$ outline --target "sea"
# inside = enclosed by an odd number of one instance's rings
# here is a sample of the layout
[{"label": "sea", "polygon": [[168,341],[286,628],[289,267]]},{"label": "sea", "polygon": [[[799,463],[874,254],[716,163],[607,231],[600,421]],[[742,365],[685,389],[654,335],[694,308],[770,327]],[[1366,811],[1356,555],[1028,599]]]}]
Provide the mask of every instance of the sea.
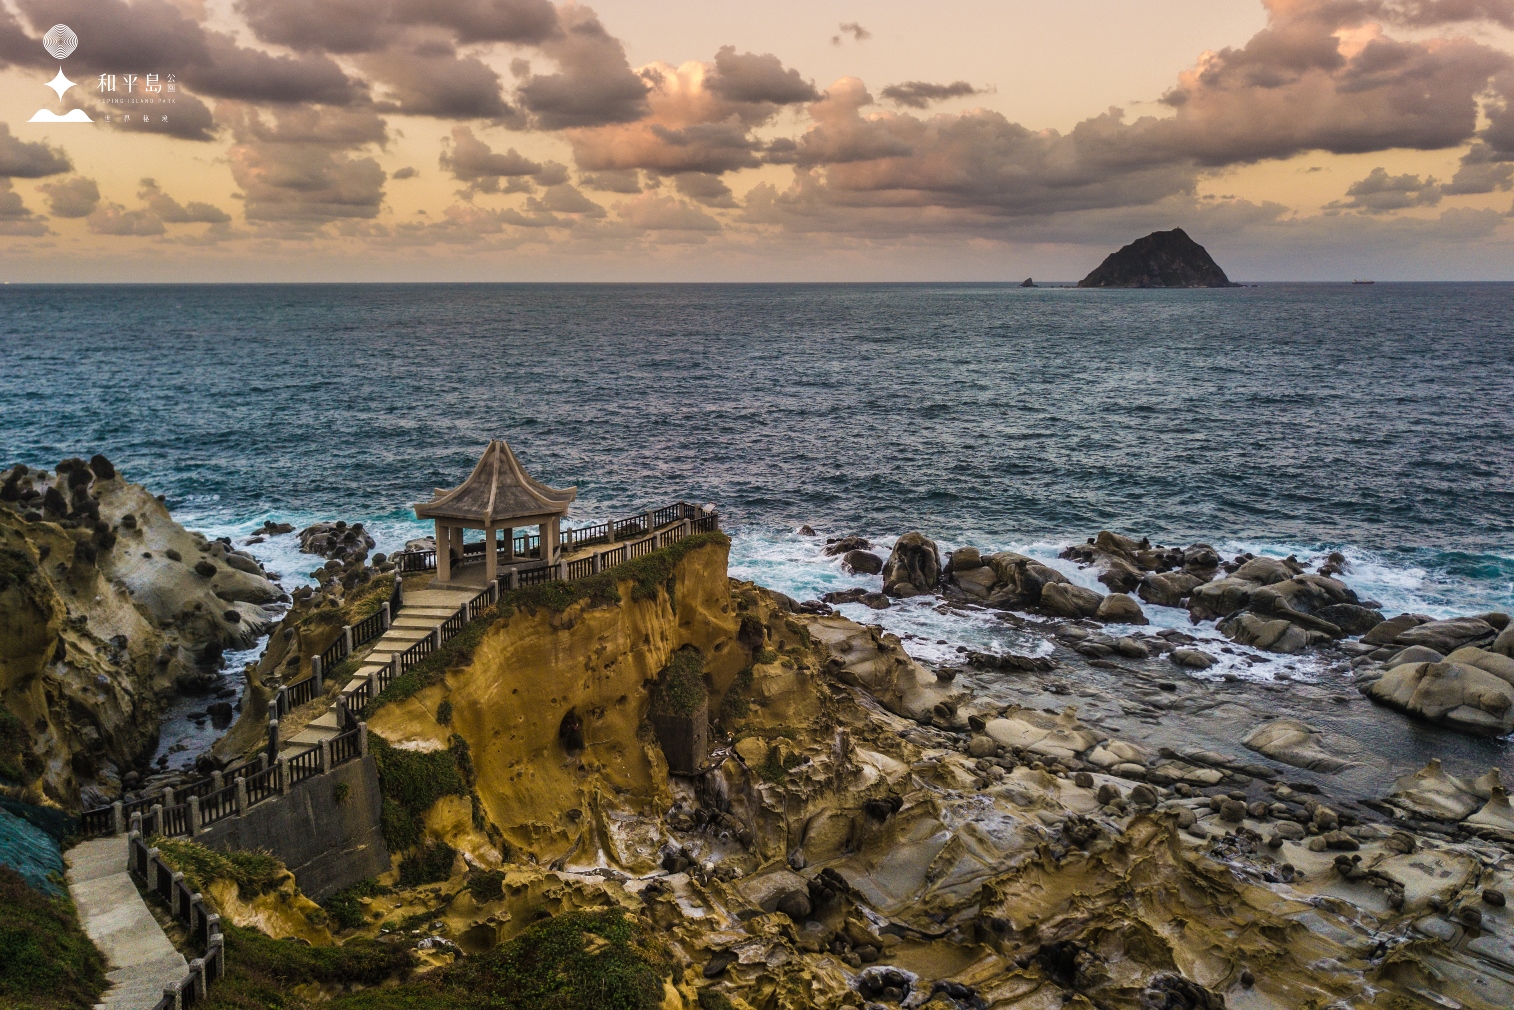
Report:
[{"label": "sea", "polygon": [[[1097,583],[1057,553],[1105,529],[1162,543],[1312,560],[1338,550],[1349,560],[1345,581],[1388,611],[1444,616],[1514,609],[1514,284],[1269,284],[1233,289],[1136,291],[967,284],[472,284],[0,286],[0,463],[52,468],[61,458],[105,453],[128,478],[163,494],[180,523],[242,544],[265,522],[361,521],[387,553],[428,532],[411,507],[463,479],[491,438],[505,438],[538,480],[579,490],[568,525],[627,515],[676,500],[715,505],[733,542],[731,572],[801,599],[878,580],[848,575],[823,549],[827,538],[863,535],[884,555],[897,535],[919,529],[941,546],[1020,551],[1054,563],[1085,586]],[[958,647],[1024,647],[994,614],[947,610],[921,599],[876,612],[851,604],[843,612],[899,632],[920,659],[944,659]],[[248,548],[293,587],[319,565],[286,534]],[[1300,660],[1210,670],[1266,679]],[[1146,608],[1153,624],[1193,630],[1184,611]]]}]

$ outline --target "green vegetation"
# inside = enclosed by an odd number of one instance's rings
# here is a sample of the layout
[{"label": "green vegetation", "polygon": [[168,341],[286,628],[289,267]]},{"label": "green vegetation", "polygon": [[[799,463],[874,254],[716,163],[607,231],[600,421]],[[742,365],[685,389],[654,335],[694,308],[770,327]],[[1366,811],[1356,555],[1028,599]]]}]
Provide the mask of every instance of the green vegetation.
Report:
[{"label": "green vegetation", "polygon": [[17,871],[0,864],[0,1004],[10,1010],[83,1010],[93,1007],[106,986],[104,959],[81,929],[73,905],[66,897],[50,898],[29,887]]},{"label": "green vegetation", "polygon": [[151,846],[158,848],[162,861],[172,869],[184,874],[186,884],[192,892],[205,893],[210,882],[219,879],[236,881],[240,897],[249,899],[276,889],[287,872],[271,854],[260,852],[238,851],[222,853],[187,840],[156,836],[149,841]]},{"label": "green vegetation", "polygon": [[[486,953],[471,956],[416,977],[408,977],[413,958],[396,936],[377,941],[355,938],[338,947],[307,947],[292,941],[274,941],[255,932],[226,926],[228,977],[213,987],[207,1010],[300,1010],[317,1005],[322,1010],[429,1010],[444,1006],[451,1010],[658,1010],[664,998],[663,981],[673,970],[665,950],[648,925],[618,909],[569,913],[535,923],[518,937]],[[309,981],[346,990],[329,998],[297,995],[293,987]],[[378,985],[393,978],[399,984]]]},{"label": "green vegetation", "polygon": [[780,755],[781,747],[771,746],[763,763],[755,769],[757,775],[766,781],[776,784],[782,781],[786,778],[789,771],[803,763],[805,759],[800,754],[791,752]]},{"label": "green vegetation", "polygon": [[445,881],[449,878],[457,851],[445,843],[437,842],[420,847],[402,859],[399,869],[399,883],[406,888]]},{"label": "green vegetation", "polygon": [[778,654],[774,649],[765,647],[755,653],[753,659],[754,665],[760,665],[774,663],[778,658]]},{"label": "green vegetation", "polygon": [[674,653],[668,665],[659,676],[658,685],[651,702],[654,711],[664,715],[691,716],[707,699],[707,693],[702,676],[702,656],[697,648],[685,647]]},{"label": "green vegetation", "polygon": [[339,930],[348,930],[358,928],[365,923],[364,911],[360,899],[391,893],[391,889],[378,883],[376,879],[369,877],[331,896],[323,905],[331,919]]},{"label": "green vegetation", "polygon": [[500,870],[474,870],[469,876],[467,887],[475,902],[481,904],[491,901],[503,899],[503,881],[506,875]]},{"label": "green vegetation", "polygon": [[734,1004],[722,993],[714,989],[706,988],[698,991],[698,1004],[701,1010],[734,1010]]},{"label": "green vegetation", "polygon": [[446,795],[470,796],[470,787],[458,762],[459,747],[446,751],[420,752],[394,748],[376,734],[369,733],[370,752],[375,758],[379,773],[382,799],[381,828],[386,844],[393,853],[413,848],[421,842],[425,814],[437,800]]},{"label": "green vegetation", "polygon": [[753,671],[751,667],[746,667],[738,673],[722,701],[720,709],[720,717],[727,722],[743,719],[750,713],[751,705],[749,695],[753,680]]},{"label": "green vegetation", "polygon": [[31,782],[39,771],[38,760],[31,752],[29,736],[25,724],[8,709],[0,705],[0,778],[23,784]]},{"label": "green vegetation", "polygon": [[[294,939],[274,940],[255,930],[240,928],[223,921],[227,966],[227,976],[211,986],[207,1010],[301,1010],[316,1003],[296,993],[292,987],[310,983],[346,988],[375,986],[392,978],[406,979],[415,962],[407,944],[352,938],[340,946],[310,947]],[[406,1003],[372,1004],[360,1000],[369,992],[399,992],[414,986],[359,991],[356,1001],[350,996],[333,1001],[319,1000],[319,1006],[333,1010],[369,1006],[405,1007]]]},{"label": "green vegetation", "polygon": [[452,703],[448,700],[444,700],[438,705],[435,717],[438,724],[446,726],[450,726],[452,721],[453,709]]}]

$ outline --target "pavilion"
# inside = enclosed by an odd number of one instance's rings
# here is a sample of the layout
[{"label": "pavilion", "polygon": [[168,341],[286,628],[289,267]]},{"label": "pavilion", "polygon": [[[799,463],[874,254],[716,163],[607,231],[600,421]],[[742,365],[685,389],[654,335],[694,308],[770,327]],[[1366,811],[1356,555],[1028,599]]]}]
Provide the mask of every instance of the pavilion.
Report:
[{"label": "pavilion", "polygon": [[577,488],[557,489],[546,486],[526,473],[505,440],[492,440],[465,482],[450,490],[437,489],[431,501],[414,505],[417,518],[435,520],[437,583],[451,581],[454,561],[462,561],[464,529],[483,529],[485,536],[484,561],[486,582],[497,578],[499,547],[495,532],[505,530],[504,553],[507,564],[515,560],[514,529],[536,525],[540,531],[540,564],[551,565],[558,560],[561,520],[576,497]]}]

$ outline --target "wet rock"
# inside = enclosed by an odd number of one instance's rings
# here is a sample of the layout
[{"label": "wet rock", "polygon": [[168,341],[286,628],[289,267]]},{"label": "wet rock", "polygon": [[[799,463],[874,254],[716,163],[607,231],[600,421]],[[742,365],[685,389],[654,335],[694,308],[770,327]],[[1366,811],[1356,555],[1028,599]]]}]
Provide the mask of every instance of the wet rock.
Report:
[{"label": "wet rock", "polygon": [[1144,1010],[1226,1010],[1223,997],[1179,975],[1172,973],[1161,973],[1154,976],[1139,995],[1139,1006]]},{"label": "wet rock", "polygon": [[1126,658],[1137,659],[1149,658],[1151,651],[1147,645],[1133,638],[1126,636],[1115,640],[1115,651]]},{"label": "wet rock", "polygon": [[1137,588],[1137,594],[1142,600],[1155,605],[1178,608],[1193,589],[1202,584],[1203,580],[1197,576],[1186,572],[1175,572],[1150,575],[1145,578]]},{"label": "wet rock", "polygon": [[1260,587],[1258,583],[1232,576],[1195,586],[1189,595],[1188,606],[1191,618],[1195,623],[1224,617],[1243,608]]},{"label": "wet rock", "polygon": [[1054,583],[1042,587],[1039,605],[1042,610],[1053,615],[1071,618],[1091,618],[1097,614],[1103,599],[1097,592],[1068,583]]},{"label": "wet rock", "polygon": [[1495,641],[1488,647],[1489,651],[1503,655],[1514,659],[1514,623],[1503,628],[1496,637]]},{"label": "wet rock", "polygon": [[1354,604],[1339,603],[1325,606],[1316,611],[1314,615],[1337,626],[1347,635],[1361,635],[1369,632],[1384,620],[1379,611]]},{"label": "wet rock", "polygon": [[868,575],[879,574],[882,570],[884,561],[876,555],[867,551],[859,550],[848,551],[843,557],[842,564],[843,569],[852,574],[861,574]]},{"label": "wet rock", "polygon": [[980,552],[976,547],[964,546],[952,552],[949,559],[948,569],[953,573],[963,572],[977,569],[985,565]]},{"label": "wet rock", "polygon": [[1320,733],[1299,720],[1287,718],[1263,723],[1252,730],[1242,741],[1245,747],[1280,762],[1301,768],[1329,773],[1337,772],[1354,765],[1323,747]]},{"label": "wet rock", "polygon": [[1143,625],[1149,623],[1140,606],[1134,598],[1122,592],[1114,592],[1103,598],[1095,613],[1095,619],[1108,623]]},{"label": "wet rock", "polygon": [[[1477,668],[1492,674],[1514,686],[1514,660],[1501,654],[1473,647],[1462,647],[1444,658],[1447,662],[1459,663]],[[1401,662],[1403,654],[1395,658],[1395,666]]]},{"label": "wet rock", "polygon": [[991,737],[984,735],[978,735],[971,738],[968,744],[967,753],[971,756],[977,758],[994,757],[997,753],[1000,745]]},{"label": "wet rock", "polygon": [[835,605],[860,602],[868,594],[867,590],[861,587],[854,587],[845,590],[826,593],[821,598],[824,603]]},{"label": "wet rock", "polygon": [[321,556],[331,560],[346,561],[364,558],[377,544],[360,523],[349,524],[344,521],[315,523],[299,532],[300,552]]},{"label": "wet rock", "polygon": [[1417,615],[1403,614],[1385,620],[1370,631],[1362,636],[1361,641],[1369,645],[1393,645],[1400,634],[1430,620]]},{"label": "wet rock", "polygon": [[1149,785],[1142,783],[1132,787],[1129,796],[1130,803],[1138,807],[1154,807],[1159,800],[1156,791]]},{"label": "wet rock", "polygon": [[1184,647],[1173,650],[1170,657],[1173,663],[1186,668],[1197,669],[1206,669],[1216,662],[1215,658],[1202,650]]},{"label": "wet rock", "polygon": [[1396,644],[1408,646],[1423,645],[1443,654],[1448,654],[1463,646],[1475,644],[1485,640],[1490,643],[1495,640],[1497,632],[1490,624],[1478,618],[1464,617],[1445,620],[1427,622],[1401,632],[1395,640]]},{"label": "wet rock", "polygon": [[1444,662],[1446,657],[1432,649],[1422,646],[1412,646],[1401,650],[1386,661],[1393,667],[1409,664],[1432,663]]},{"label": "wet rock", "polygon": [[969,596],[981,600],[989,600],[997,583],[997,575],[990,566],[980,565],[973,568],[964,570],[954,570],[951,582]]},{"label": "wet rock", "polygon": [[888,597],[882,593],[874,592],[869,592],[861,595],[858,599],[859,602],[871,609],[876,610],[888,609],[892,605]]},{"label": "wet rock", "polygon": [[918,531],[903,534],[896,542],[882,571],[885,594],[896,597],[909,597],[933,592],[940,580],[941,568],[937,545]]},{"label": "wet rock", "polygon": [[1432,819],[1460,821],[1478,809],[1480,801],[1470,785],[1445,772],[1439,758],[1429,760],[1425,768],[1398,779],[1388,799],[1392,805],[1415,815]]},{"label": "wet rock", "polygon": [[1267,651],[1283,654],[1295,654],[1315,643],[1319,637],[1316,633],[1300,627],[1286,619],[1268,619],[1251,612],[1242,612],[1232,619],[1220,622],[1218,629],[1233,641]]},{"label": "wet rock", "polygon": [[1484,670],[1456,663],[1401,664],[1365,688],[1365,693],[1373,700],[1430,722],[1472,735],[1487,736],[1502,735],[1514,730],[1514,685]]}]

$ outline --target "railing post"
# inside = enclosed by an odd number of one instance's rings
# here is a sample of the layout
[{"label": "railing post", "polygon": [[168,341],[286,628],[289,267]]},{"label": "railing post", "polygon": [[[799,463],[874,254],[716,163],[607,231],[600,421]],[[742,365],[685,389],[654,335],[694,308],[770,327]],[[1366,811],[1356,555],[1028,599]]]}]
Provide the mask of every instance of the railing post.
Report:
[{"label": "railing post", "polygon": [[182,982],[172,982],[165,985],[163,989],[164,998],[169,1001],[168,1010],[182,1010],[181,994]]},{"label": "railing post", "polygon": [[205,969],[205,962],[203,958],[195,958],[188,963],[190,971],[198,988],[198,996],[202,999],[208,998],[208,982]]},{"label": "railing post", "polygon": [[219,770],[212,771],[213,791],[219,792],[225,786],[223,773]]},{"label": "railing post", "polygon": [[381,628],[386,631],[390,628],[392,619],[392,614],[390,605],[388,601],[384,601],[381,605],[380,611],[382,616],[381,619]]},{"label": "railing post", "polygon": [[615,519],[612,518],[607,521],[607,541],[610,545],[615,543]]},{"label": "railing post", "polygon": [[197,835],[200,830],[200,813],[199,798],[196,796],[190,796],[188,802],[188,828],[190,837]]},{"label": "railing post", "polygon": [[324,692],[324,671],[318,657],[312,660],[314,687],[316,697],[319,697]]},{"label": "railing post", "polygon": [[433,640],[433,651],[440,649],[442,643],[441,630],[441,626],[439,625],[433,629],[431,636]]},{"label": "railing post", "polygon": [[236,790],[235,799],[237,816],[241,816],[245,814],[247,806],[247,790],[245,777],[240,776],[235,780]]},{"label": "railing post", "polygon": [[125,831],[124,804],[119,801],[112,802],[112,815],[113,833],[119,835]]},{"label": "railing post", "polygon": [[290,787],[288,761],[287,757],[280,755],[277,759],[277,772],[279,793],[285,796],[288,792]]},{"label": "railing post", "polygon": [[391,655],[390,665],[390,681],[391,683],[401,675],[401,653],[397,652]]},{"label": "railing post", "polygon": [[592,570],[595,575],[600,574],[602,570],[602,555],[599,551],[592,554]]},{"label": "railing post", "polygon": [[353,646],[352,625],[346,625],[343,629],[343,640],[345,648],[345,655],[350,656],[353,651]]},{"label": "railing post", "polygon": [[357,723],[358,729],[358,747],[360,757],[366,757],[368,753],[368,747],[367,726],[365,721],[361,721]]},{"label": "railing post", "polygon": [[165,786],[162,791],[162,805],[166,808],[171,807],[175,805],[175,797],[173,788],[169,786]]},{"label": "railing post", "polygon": [[655,528],[653,524],[653,515],[651,511],[648,511],[642,514],[647,534],[653,533]]},{"label": "railing post", "polygon": [[130,832],[138,836],[142,835],[142,824],[143,820],[141,810],[133,812],[131,816],[130,828]]},{"label": "railing post", "polygon": [[320,763],[319,767],[322,774],[329,772],[331,767],[330,740],[324,737],[319,744],[320,752],[319,757]]},{"label": "railing post", "polygon": [[513,568],[509,571],[508,584],[510,590],[515,590],[519,588],[519,569]]},{"label": "railing post", "polygon": [[176,917],[181,914],[181,904],[180,893],[182,889],[179,885],[184,881],[184,873],[176,871],[172,873],[170,888],[170,907],[172,914]]},{"label": "railing post", "polygon": [[279,748],[279,720],[276,716],[270,719],[268,737],[268,754],[271,761],[277,759]]},{"label": "railing post", "polygon": [[567,581],[567,564],[566,560],[559,560],[556,566],[557,570],[557,576],[559,581]]}]

